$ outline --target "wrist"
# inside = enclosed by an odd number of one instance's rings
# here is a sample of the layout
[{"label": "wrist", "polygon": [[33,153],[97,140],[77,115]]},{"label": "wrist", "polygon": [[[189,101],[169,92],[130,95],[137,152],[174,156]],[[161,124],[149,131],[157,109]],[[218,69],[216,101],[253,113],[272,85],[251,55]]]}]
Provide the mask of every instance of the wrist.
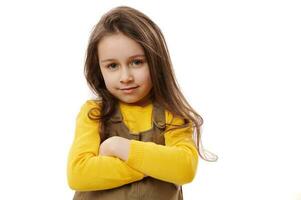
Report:
[{"label": "wrist", "polygon": [[114,136],[110,138],[110,145],[108,147],[108,151],[111,156],[119,157],[117,156],[118,154],[118,148],[120,141],[119,142],[119,138],[118,136]]},{"label": "wrist", "polygon": [[114,141],[111,147],[111,150],[110,150],[113,155],[125,161],[126,160],[128,159],[130,146],[130,140],[129,140],[125,138],[120,137],[116,137],[112,140]]}]

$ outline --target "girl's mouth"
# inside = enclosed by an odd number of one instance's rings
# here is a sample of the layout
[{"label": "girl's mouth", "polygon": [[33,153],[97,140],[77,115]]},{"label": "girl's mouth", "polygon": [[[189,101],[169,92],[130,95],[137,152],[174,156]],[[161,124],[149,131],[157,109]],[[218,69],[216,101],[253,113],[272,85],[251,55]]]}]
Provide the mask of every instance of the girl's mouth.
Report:
[{"label": "girl's mouth", "polygon": [[135,91],[139,86],[135,87],[123,88],[121,89],[124,93],[129,94]]}]

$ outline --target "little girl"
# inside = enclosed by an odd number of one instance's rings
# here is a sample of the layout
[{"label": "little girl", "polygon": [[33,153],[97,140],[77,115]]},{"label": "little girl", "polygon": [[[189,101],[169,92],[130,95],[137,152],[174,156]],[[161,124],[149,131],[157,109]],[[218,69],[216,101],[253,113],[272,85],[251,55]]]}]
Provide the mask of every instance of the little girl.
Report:
[{"label": "little girl", "polygon": [[183,199],[182,185],[190,182],[194,179],[197,169],[199,155],[206,161],[217,161],[217,156],[202,148],[200,130],[203,120],[188,103],[179,89],[174,74],[166,42],[158,26],[145,15],[137,10],[129,7],[121,6],[111,10],[103,16],[95,27],[91,35],[87,51],[85,66],[85,75],[89,86],[97,96],[97,100],[87,100],[82,106],[76,120],[75,136],[69,153],[67,170],[68,182],[71,189],[76,190],[74,199],[93,200],[93,199],[108,200],[142,199],[147,200],[176,200]]}]

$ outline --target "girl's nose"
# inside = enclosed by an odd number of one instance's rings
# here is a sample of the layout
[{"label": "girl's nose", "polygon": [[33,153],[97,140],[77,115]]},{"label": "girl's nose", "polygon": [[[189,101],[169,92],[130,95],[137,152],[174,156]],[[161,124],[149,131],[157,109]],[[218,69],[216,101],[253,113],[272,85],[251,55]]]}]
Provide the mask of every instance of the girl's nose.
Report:
[{"label": "girl's nose", "polygon": [[133,77],[130,71],[130,70],[126,67],[122,69],[120,78],[120,82],[123,83],[129,83],[127,82],[133,81]]}]

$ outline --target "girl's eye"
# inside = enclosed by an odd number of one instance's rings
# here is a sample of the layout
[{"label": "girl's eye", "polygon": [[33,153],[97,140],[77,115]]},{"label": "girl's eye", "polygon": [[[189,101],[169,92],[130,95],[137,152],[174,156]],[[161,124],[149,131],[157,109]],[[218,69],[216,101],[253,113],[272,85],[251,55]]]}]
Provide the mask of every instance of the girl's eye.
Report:
[{"label": "girl's eye", "polygon": [[143,60],[135,60],[131,63],[134,65],[138,65],[138,66],[143,64]]},{"label": "girl's eye", "polygon": [[[136,59],[138,60],[133,60],[130,64],[130,65],[135,67],[137,66],[141,66],[144,62],[144,60]],[[108,65],[105,67],[112,71],[116,70],[118,67],[118,65],[116,63],[112,63]]]},{"label": "girl's eye", "polygon": [[114,63],[107,65],[107,69],[108,68],[111,70],[115,70],[117,67],[118,66]]}]

